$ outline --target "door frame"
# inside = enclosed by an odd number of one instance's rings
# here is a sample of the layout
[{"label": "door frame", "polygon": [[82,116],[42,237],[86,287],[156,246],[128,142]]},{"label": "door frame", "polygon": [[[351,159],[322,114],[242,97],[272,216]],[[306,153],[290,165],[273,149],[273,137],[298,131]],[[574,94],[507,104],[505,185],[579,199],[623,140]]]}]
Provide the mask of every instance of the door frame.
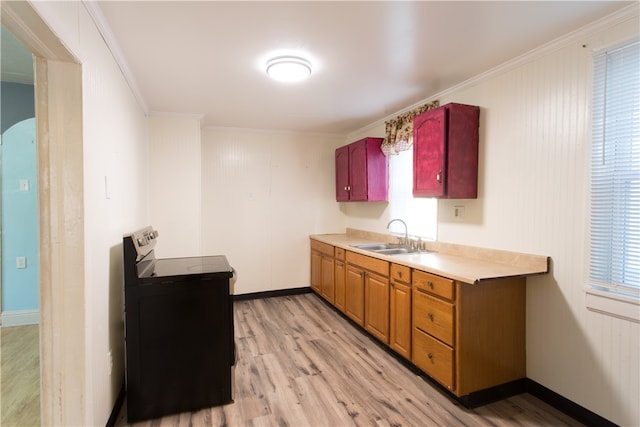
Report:
[{"label": "door frame", "polygon": [[38,174],[40,318],[40,373],[41,425],[82,425],[88,423],[85,318],[83,159],[82,120],[82,68],[79,62],[47,25],[29,2],[24,1],[0,2],[0,21],[34,54],[35,84],[35,106]]}]

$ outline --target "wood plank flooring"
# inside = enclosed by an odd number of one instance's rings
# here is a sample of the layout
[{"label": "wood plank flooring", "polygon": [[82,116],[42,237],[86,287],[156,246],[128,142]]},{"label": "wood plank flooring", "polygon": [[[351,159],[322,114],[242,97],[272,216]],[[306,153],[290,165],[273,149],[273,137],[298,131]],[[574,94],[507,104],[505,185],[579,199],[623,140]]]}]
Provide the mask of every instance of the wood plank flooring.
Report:
[{"label": "wood plank flooring", "polygon": [[[471,410],[450,399],[424,380],[409,370],[354,326],[331,309],[314,294],[299,295],[235,302],[235,334],[238,354],[235,403],[133,424],[137,426],[161,427],[166,426],[443,426],[580,426],[578,422],[527,393]],[[116,422],[117,426],[127,426],[125,404]]]},{"label": "wood plank flooring", "polygon": [[29,325],[26,326],[1,327],[0,350],[0,398],[1,426],[5,427],[12,426],[40,426],[40,377],[39,354],[39,325]]}]

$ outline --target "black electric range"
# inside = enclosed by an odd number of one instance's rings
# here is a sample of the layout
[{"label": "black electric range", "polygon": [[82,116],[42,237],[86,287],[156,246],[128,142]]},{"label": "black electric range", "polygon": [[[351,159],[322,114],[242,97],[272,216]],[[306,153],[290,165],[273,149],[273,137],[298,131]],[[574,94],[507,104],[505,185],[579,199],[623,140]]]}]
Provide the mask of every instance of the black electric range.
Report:
[{"label": "black electric range", "polygon": [[233,296],[235,273],[224,255],[178,258],[156,259],[154,250],[159,234],[149,226],[123,237],[123,246],[125,285],[125,331],[127,416],[129,423],[233,402],[235,352],[233,316]]}]

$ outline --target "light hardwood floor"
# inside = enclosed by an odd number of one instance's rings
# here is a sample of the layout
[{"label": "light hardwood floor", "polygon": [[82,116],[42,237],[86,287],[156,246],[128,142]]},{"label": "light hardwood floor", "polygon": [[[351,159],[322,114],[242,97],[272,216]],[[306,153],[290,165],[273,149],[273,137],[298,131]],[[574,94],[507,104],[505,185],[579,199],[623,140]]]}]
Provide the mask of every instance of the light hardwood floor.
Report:
[{"label": "light hardwood floor", "polygon": [[35,325],[6,327],[1,328],[0,353],[0,398],[1,426],[5,427],[14,426],[40,426],[40,377],[39,354],[39,326]]},{"label": "light hardwood floor", "polygon": [[[471,410],[450,399],[420,377],[414,374],[365,335],[312,294],[235,302],[235,334],[238,351],[235,403],[138,423],[134,426],[408,426],[501,426],[514,425],[537,426],[579,426],[576,421],[526,393]],[[126,426],[126,403],[116,422],[117,426]]]}]

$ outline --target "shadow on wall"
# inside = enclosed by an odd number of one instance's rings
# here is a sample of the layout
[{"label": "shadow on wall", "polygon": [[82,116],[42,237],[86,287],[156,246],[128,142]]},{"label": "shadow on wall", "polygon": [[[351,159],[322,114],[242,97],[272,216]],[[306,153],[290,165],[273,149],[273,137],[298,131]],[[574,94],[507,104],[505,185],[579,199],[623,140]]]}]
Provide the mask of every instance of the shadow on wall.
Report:
[{"label": "shadow on wall", "polygon": [[110,248],[109,295],[108,307],[109,313],[108,317],[109,321],[109,347],[111,355],[112,371],[112,378],[122,377],[117,381],[112,381],[112,397],[114,402],[124,384],[125,370],[125,348],[124,325],[124,283],[123,260],[123,248],[121,243]]}]

